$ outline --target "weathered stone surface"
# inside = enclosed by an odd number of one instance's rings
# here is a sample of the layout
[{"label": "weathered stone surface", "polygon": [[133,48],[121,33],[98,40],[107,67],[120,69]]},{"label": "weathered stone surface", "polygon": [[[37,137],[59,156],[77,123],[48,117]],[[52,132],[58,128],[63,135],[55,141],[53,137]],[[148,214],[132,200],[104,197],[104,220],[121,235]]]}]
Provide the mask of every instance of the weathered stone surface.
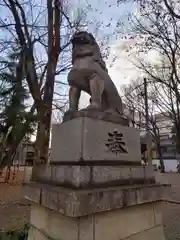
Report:
[{"label": "weathered stone surface", "polygon": [[36,204],[32,204],[31,209],[31,218],[30,220],[31,230],[29,233],[29,240],[40,240],[57,239],[72,240],[70,239],[79,240],[108,240],[112,239],[135,240],[151,240],[153,239],[164,240],[164,234],[161,220],[158,224],[155,220],[155,216],[154,209],[159,207],[159,202],[150,202],[150,203],[138,205],[122,209],[118,209],[115,211],[107,211],[93,214],[86,216],[74,218],[67,217],[60,213],[51,210],[41,205]]},{"label": "weathered stone surface", "polygon": [[39,202],[41,198],[41,189],[40,185],[37,184],[31,185],[32,184],[28,185],[27,183],[26,188],[22,188],[22,196],[27,194],[28,191],[28,196],[26,197],[32,200],[32,198],[34,202],[39,203]]},{"label": "weathered stone surface", "polygon": [[66,123],[57,124],[53,124],[52,127],[52,132],[51,151],[50,160],[51,162],[72,161],[80,161],[82,157],[82,147],[83,127],[84,119],[82,118],[78,118],[80,119],[75,119]]},{"label": "weathered stone surface", "polygon": [[84,217],[81,217],[79,220],[79,239],[77,240],[94,240],[95,230],[95,214],[87,216]]},{"label": "weathered stone surface", "polygon": [[[144,204],[140,206],[136,206],[119,210],[107,212],[95,215],[96,226],[95,227],[95,239],[101,239],[105,240],[114,239],[122,239],[147,230],[152,228],[155,226],[154,217],[153,206],[155,203],[151,204]],[[143,239],[146,240],[146,238]]]},{"label": "weathered stone surface", "polygon": [[155,239],[160,240],[165,240],[165,237],[163,227],[164,226],[160,225],[142,232],[140,232],[129,237],[124,239],[125,240],[153,240],[151,239],[157,240]]},{"label": "weathered stone surface", "polygon": [[51,165],[46,167],[42,166],[38,166],[39,170],[38,173],[33,180],[41,181],[46,183],[75,188],[90,188],[95,187],[125,185],[129,184],[150,183],[155,183],[154,176],[153,172],[147,174],[149,167],[147,166],[88,166],[79,166],[55,165]]},{"label": "weathered stone surface", "polygon": [[[45,206],[49,208],[57,211],[67,216],[74,217],[83,216],[99,212],[131,206],[156,201],[158,201],[167,197],[167,191],[171,185],[162,185],[158,184],[148,185],[136,185],[134,186],[120,187],[102,188],[90,190],[73,190],[65,188],[59,187],[53,187],[49,185],[43,184],[29,183],[24,185],[25,191],[28,186],[25,196],[35,202],[40,203]],[[32,191],[29,191],[31,187],[32,189],[37,188],[37,190],[41,192],[40,199],[37,199],[37,196],[32,196]],[[29,196],[29,192],[31,193]]]},{"label": "weathered stone surface", "polygon": [[108,112],[103,112],[98,109],[82,109],[82,110],[71,112],[67,112],[64,116],[63,121],[65,122],[71,120],[75,118],[84,117],[86,117],[94,119],[101,120],[114,123],[123,125],[124,126],[129,126],[129,120],[126,118],[122,116],[117,114],[113,114]]},{"label": "weathered stone surface", "polygon": [[[95,119],[85,117],[83,118],[77,118],[66,122],[61,124],[57,124],[53,125],[52,130],[51,160],[51,162],[55,162],[92,161],[90,162],[97,161],[106,161],[113,162],[111,161],[127,162],[131,163],[135,162],[140,163],[141,161],[140,142],[140,138],[139,131],[135,128],[123,126],[122,125]],[[121,140],[118,142],[124,142],[124,145],[118,143],[113,136],[109,136],[109,134],[113,134],[114,130],[123,135]],[[118,152],[112,152],[110,148],[106,145],[112,142],[114,143],[113,148]],[[127,152],[122,152],[119,146],[123,147]]]},{"label": "weathered stone surface", "polygon": [[39,228],[38,230],[35,226],[30,226],[30,228],[28,232],[28,240],[37,240],[35,239],[40,240],[48,240],[48,237],[46,233],[42,231],[41,232]]},{"label": "weathered stone surface", "polygon": [[70,240],[74,239],[78,240],[78,222],[76,219],[68,218],[57,212],[51,210],[42,206],[43,205],[32,204],[31,209],[31,217],[30,221],[32,228],[30,232],[29,233],[29,238],[27,239],[34,240],[40,240],[57,239],[61,239]]},{"label": "weathered stone surface", "polygon": [[144,173],[146,178],[148,178],[155,175],[154,174],[153,166],[150,164],[148,165],[144,168],[144,172],[146,173]]},{"label": "weathered stone surface", "polygon": [[162,224],[162,215],[164,208],[165,210],[165,203],[166,205],[165,201],[163,204],[163,202],[159,203],[161,202],[158,203],[153,206],[154,210],[154,215],[155,225],[157,226]]}]

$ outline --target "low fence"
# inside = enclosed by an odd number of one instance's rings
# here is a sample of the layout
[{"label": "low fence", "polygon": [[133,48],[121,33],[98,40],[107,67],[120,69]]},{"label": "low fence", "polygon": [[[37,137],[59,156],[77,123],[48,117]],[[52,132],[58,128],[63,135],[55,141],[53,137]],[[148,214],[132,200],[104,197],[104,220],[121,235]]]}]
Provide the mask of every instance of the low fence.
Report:
[{"label": "low fence", "polygon": [[0,175],[0,183],[7,183],[12,185],[15,184],[20,184],[24,181],[29,181],[31,176],[32,171],[32,167],[26,166],[11,166],[8,170],[8,168],[3,169],[3,170]]},{"label": "low fence", "polygon": [[[164,164],[165,168],[165,171],[168,172],[177,172],[178,168],[177,170],[178,163],[177,159],[163,159]],[[159,159],[153,159],[152,162],[152,164],[156,165],[157,167],[161,164],[160,163]]]}]

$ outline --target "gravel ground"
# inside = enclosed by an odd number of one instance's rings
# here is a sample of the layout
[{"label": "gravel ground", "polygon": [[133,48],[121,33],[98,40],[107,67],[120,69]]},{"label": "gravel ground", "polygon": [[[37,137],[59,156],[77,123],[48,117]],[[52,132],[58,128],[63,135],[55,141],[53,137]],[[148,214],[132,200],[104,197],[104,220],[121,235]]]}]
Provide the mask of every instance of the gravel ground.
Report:
[{"label": "gravel ground", "polygon": [[5,229],[17,229],[21,228],[24,224],[25,223],[29,221],[30,213],[30,207],[28,203],[24,200],[23,200],[21,192],[21,185],[14,185],[10,186],[9,184],[2,184],[1,182],[0,187],[0,231],[1,231]]},{"label": "gravel ground", "polygon": [[[167,203],[164,205],[163,212],[163,221],[166,240],[180,240],[180,204],[175,204]],[[166,173],[164,174],[156,173],[156,179],[161,182],[163,183],[167,183],[171,184],[171,194],[170,198],[172,199],[180,202],[180,173]]]}]

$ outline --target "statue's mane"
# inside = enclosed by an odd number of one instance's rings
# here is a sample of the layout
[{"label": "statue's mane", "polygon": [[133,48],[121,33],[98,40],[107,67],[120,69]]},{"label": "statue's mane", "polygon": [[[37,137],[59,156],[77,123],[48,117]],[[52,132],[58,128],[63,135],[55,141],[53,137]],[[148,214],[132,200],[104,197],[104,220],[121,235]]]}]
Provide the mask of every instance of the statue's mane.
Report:
[{"label": "statue's mane", "polygon": [[[95,60],[100,61],[98,62],[103,62],[101,53],[99,46],[96,41],[93,35],[92,34],[85,31],[82,31],[75,33],[72,38],[71,43],[72,41],[72,64],[78,58],[80,58],[86,56],[93,56]],[[84,46],[87,45],[87,52],[85,48],[84,52],[80,53],[79,52],[79,48],[84,45]],[[102,63],[104,69],[106,69],[107,68],[103,65],[106,63]]]},{"label": "statue's mane", "polygon": [[77,44],[87,44],[94,45],[98,45],[93,35],[90,33],[86,31],[78,31],[80,32],[76,32],[73,36],[71,40],[71,42],[73,46]]},{"label": "statue's mane", "polygon": [[[96,41],[93,35],[92,34],[85,31],[81,31],[74,34],[71,41],[73,46],[72,51],[72,65],[76,59],[81,58],[88,56],[92,56],[94,59],[94,61],[98,62],[105,71],[107,72],[107,70],[105,62],[103,60],[99,46]],[[87,48],[85,47],[82,52],[82,49],[80,52],[80,48],[84,45],[84,46],[87,45]]]}]

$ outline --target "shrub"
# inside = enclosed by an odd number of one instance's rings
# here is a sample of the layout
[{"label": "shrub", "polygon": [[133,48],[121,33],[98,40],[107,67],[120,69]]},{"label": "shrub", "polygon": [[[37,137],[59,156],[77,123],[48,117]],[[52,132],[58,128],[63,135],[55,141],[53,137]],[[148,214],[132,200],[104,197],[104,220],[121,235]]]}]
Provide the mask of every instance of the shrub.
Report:
[{"label": "shrub", "polygon": [[28,236],[28,231],[29,227],[26,223],[25,225],[22,229],[14,230],[10,230],[6,232],[0,232],[0,240],[27,240]]}]

